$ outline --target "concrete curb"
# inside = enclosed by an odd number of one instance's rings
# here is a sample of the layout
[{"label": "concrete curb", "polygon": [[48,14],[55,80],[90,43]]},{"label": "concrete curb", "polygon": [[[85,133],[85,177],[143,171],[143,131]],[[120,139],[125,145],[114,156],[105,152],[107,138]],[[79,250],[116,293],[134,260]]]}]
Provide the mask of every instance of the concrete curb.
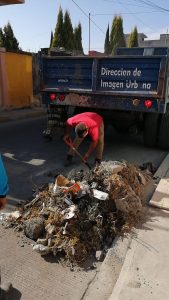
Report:
[{"label": "concrete curb", "polygon": [[166,177],[168,171],[169,161],[169,153],[165,158],[157,171],[154,176],[160,178],[161,178],[156,188],[155,192],[152,197],[149,203],[149,205],[166,210],[169,210],[169,200],[168,202],[169,196],[169,179],[167,178]]},{"label": "concrete curb", "polygon": [[[85,300],[105,300],[109,299],[111,300],[115,300],[114,296],[115,296],[114,292],[120,285],[120,279],[122,275],[121,273],[125,266],[126,256],[130,254],[128,251],[132,242],[133,237],[134,233],[130,233],[127,237],[123,238],[115,238],[112,247],[108,252],[105,259],[102,264],[96,276],[92,282],[91,282],[82,299]],[[169,154],[164,159],[156,172],[154,176],[159,178],[168,172],[166,166],[169,160]]]},{"label": "concrete curb", "polygon": [[99,271],[94,279],[89,286],[87,290],[82,299],[85,300],[105,300],[109,298],[112,292],[112,290],[117,281],[123,265],[127,252],[130,247],[131,241],[132,241],[132,237],[133,236],[129,235],[127,237],[123,238],[121,237],[115,238],[112,249],[111,247],[107,254],[105,259],[102,264]]}]

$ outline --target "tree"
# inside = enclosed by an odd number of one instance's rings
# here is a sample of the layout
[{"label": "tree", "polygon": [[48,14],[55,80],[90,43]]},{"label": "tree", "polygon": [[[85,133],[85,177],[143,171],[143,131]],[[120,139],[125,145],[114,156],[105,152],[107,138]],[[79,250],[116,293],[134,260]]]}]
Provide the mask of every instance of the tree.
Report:
[{"label": "tree", "polygon": [[63,36],[64,40],[64,48],[69,51],[73,50],[74,48],[74,36],[72,23],[70,17],[69,12],[66,10],[64,17],[64,28],[63,32],[64,32]]},{"label": "tree", "polygon": [[14,35],[13,30],[9,22],[8,23],[5,27],[4,25],[3,31],[1,28],[0,31],[0,45],[1,47],[5,47],[7,51],[10,50],[20,50],[19,45],[19,43]]},{"label": "tree", "polygon": [[0,47],[5,47],[5,38],[2,28],[0,28]]},{"label": "tree", "polygon": [[104,47],[104,53],[106,54],[110,54],[111,53],[110,49],[110,45],[109,30],[109,24],[106,32],[105,42]]},{"label": "tree", "polygon": [[114,56],[117,47],[126,47],[125,39],[123,29],[123,19],[119,16],[115,16],[113,20],[112,25],[110,36],[110,46],[111,52]]},{"label": "tree", "polygon": [[57,23],[55,29],[54,36],[52,42],[52,48],[55,47],[64,47],[64,36],[63,38],[64,33],[63,20],[63,14],[62,9],[60,6],[57,20]]},{"label": "tree", "polygon": [[74,28],[74,51],[75,49],[78,53],[83,54],[82,39],[82,33],[81,24],[79,23],[77,27]]},{"label": "tree", "polygon": [[129,48],[136,47],[138,47],[138,34],[137,27],[135,26],[131,33],[129,37]]},{"label": "tree", "polygon": [[52,47],[53,37],[53,31],[51,31],[50,46],[50,49]]}]

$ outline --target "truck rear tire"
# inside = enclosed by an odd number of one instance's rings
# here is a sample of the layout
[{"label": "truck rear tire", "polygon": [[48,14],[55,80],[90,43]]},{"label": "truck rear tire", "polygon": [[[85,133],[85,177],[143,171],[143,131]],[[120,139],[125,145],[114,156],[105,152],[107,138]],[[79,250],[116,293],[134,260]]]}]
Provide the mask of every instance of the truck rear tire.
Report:
[{"label": "truck rear tire", "polygon": [[144,137],[144,144],[149,147],[155,147],[157,144],[158,131],[159,121],[159,115],[155,113],[146,113],[144,123],[144,133],[143,131]]},{"label": "truck rear tire", "polygon": [[162,115],[160,124],[158,140],[158,145],[160,149],[169,150],[169,106],[167,106],[166,113]]}]

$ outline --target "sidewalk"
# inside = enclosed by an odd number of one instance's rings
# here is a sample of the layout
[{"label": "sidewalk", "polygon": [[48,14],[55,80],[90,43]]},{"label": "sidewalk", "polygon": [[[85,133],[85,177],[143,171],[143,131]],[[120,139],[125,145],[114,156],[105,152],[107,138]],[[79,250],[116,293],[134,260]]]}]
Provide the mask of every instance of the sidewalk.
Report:
[{"label": "sidewalk", "polygon": [[[147,221],[143,223],[132,237],[132,241],[128,251],[119,277],[116,283],[111,296],[108,300],[142,300],[140,299],[150,300],[169,299],[169,288],[168,284],[169,272],[169,232],[169,211],[156,208],[148,207],[148,210],[146,214]],[[164,192],[160,192],[160,201],[164,198],[169,200],[169,172],[165,172],[162,181],[166,183],[168,187]],[[159,197],[159,184],[155,193],[156,197]],[[166,163],[168,160],[168,155],[163,164],[166,170]]]},{"label": "sidewalk", "polygon": [[32,108],[28,108],[12,110],[0,111],[0,124],[3,123],[13,121],[22,120],[30,118],[34,118],[39,117],[44,115],[45,117],[46,112],[46,108],[42,107],[36,107]]}]

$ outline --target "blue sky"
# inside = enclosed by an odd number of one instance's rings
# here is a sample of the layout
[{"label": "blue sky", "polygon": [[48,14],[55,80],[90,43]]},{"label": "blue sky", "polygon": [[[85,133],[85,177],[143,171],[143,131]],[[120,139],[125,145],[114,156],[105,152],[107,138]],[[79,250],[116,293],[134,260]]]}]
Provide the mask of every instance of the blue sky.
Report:
[{"label": "blue sky", "polygon": [[[91,50],[103,51],[105,36],[108,24],[111,26],[114,15],[121,15],[123,18],[124,33],[130,33],[134,26],[137,26],[139,32],[145,33],[149,39],[159,38],[160,33],[167,33],[169,26],[169,2],[165,0],[93,0],[59,0],[25,0],[25,4],[21,5],[16,5],[0,6],[0,27],[6,25],[8,21],[11,23],[14,33],[19,42],[22,49],[26,51],[37,51],[42,47],[49,47],[51,30],[54,30],[56,24],[59,7],[61,5],[64,13],[66,9],[69,11],[71,17],[73,28],[80,20],[82,27],[82,42],[85,53],[87,53],[89,46],[89,22],[87,17],[90,12],[91,16]],[[146,6],[145,2],[153,3],[166,9],[165,11],[155,7]],[[78,5],[87,15],[87,16],[76,6]]]}]

